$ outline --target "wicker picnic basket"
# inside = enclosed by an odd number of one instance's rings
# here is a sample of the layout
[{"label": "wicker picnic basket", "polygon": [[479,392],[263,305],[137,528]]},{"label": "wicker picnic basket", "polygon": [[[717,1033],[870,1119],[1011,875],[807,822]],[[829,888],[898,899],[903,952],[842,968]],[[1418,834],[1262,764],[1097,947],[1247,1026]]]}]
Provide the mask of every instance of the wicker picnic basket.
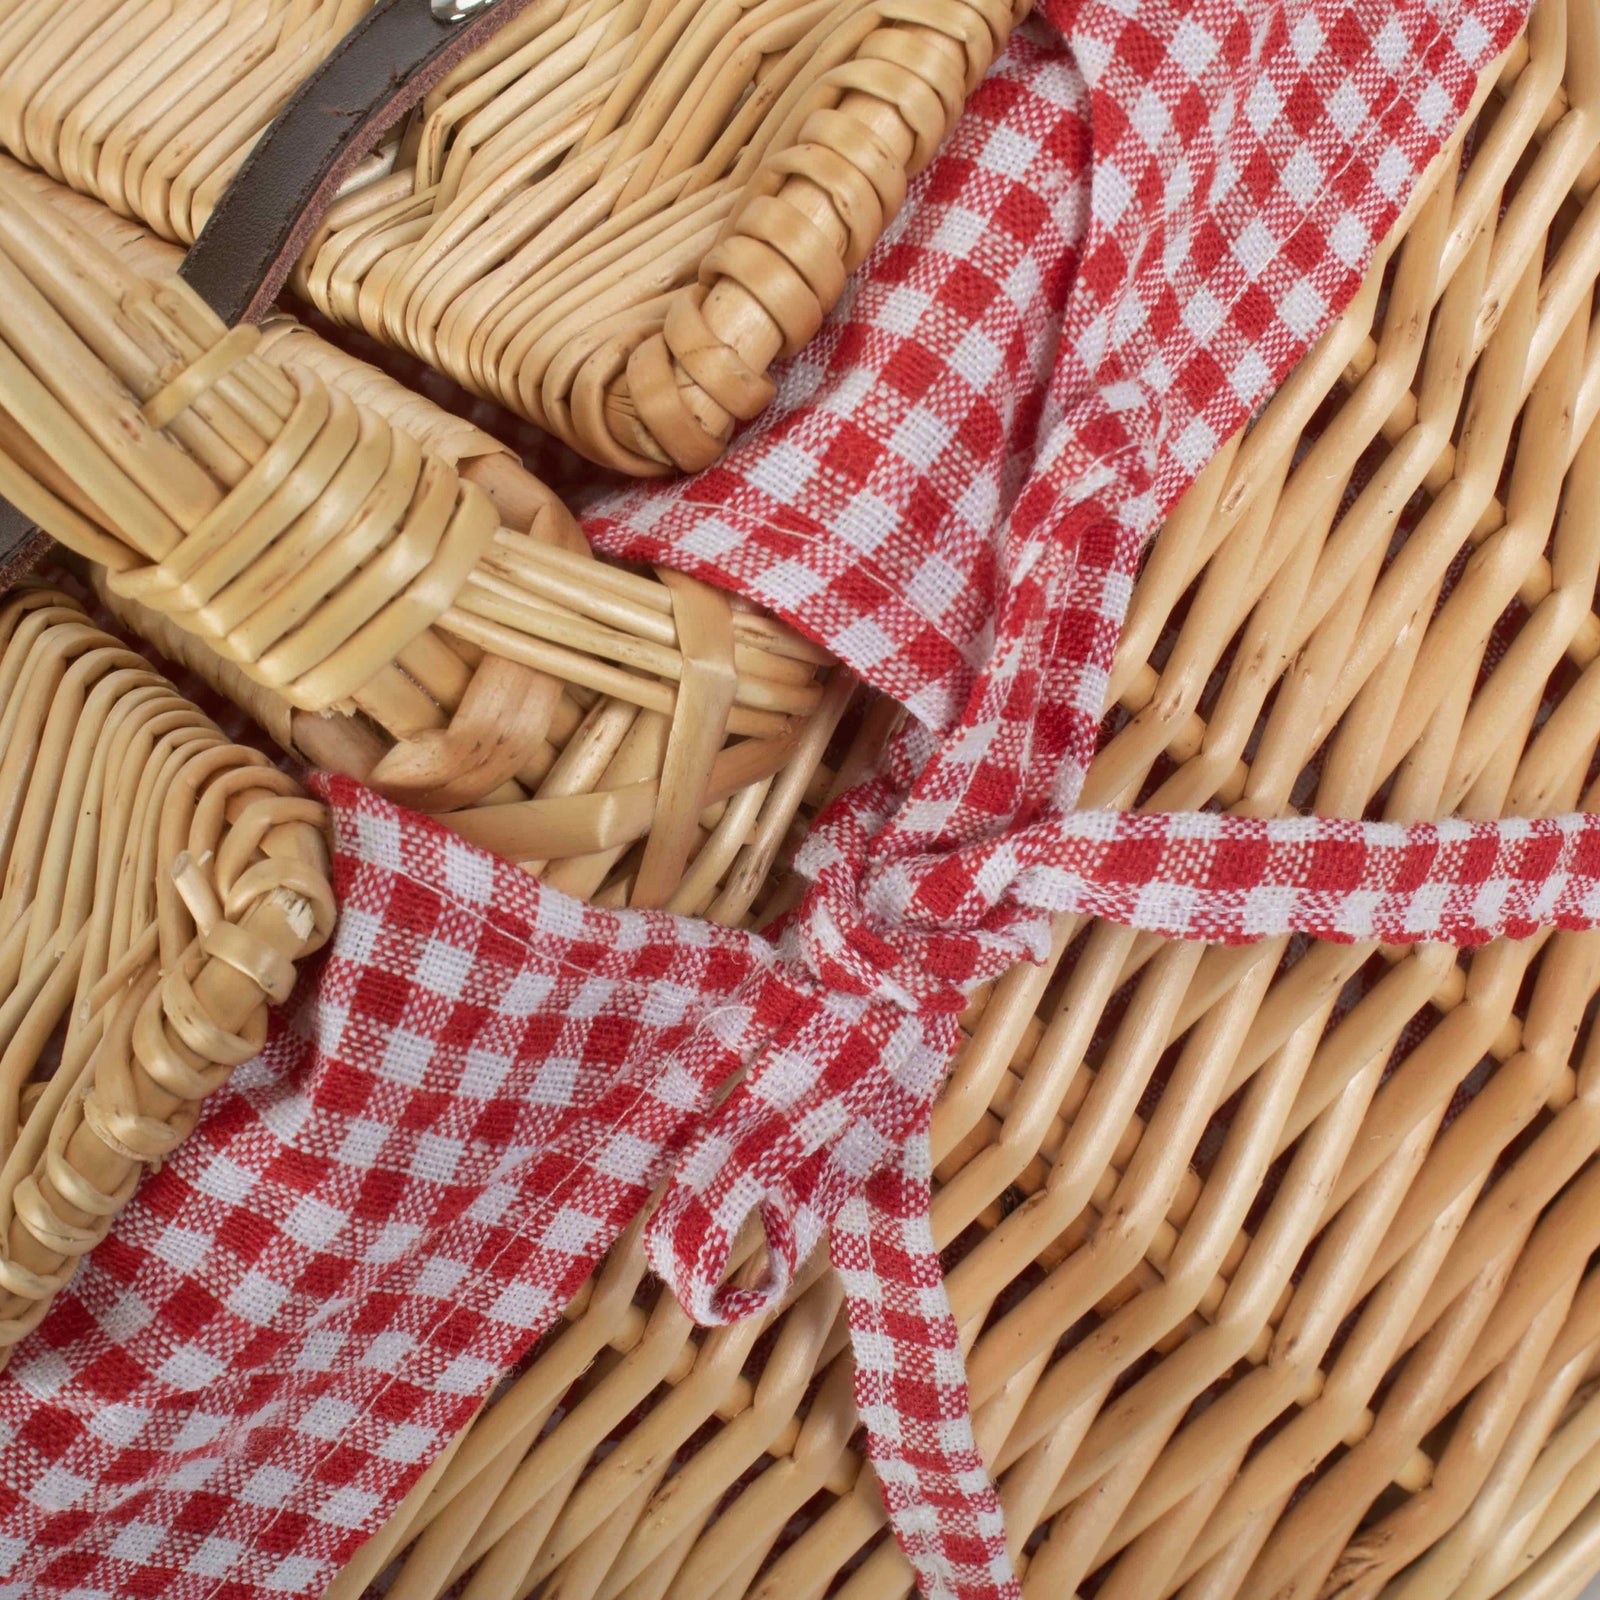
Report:
[{"label": "wicker picnic basket", "polygon": [[[439,84],[405,133],[375,153],[324,219],[293,277],[299,292],[329,315],[413,355],[541,425],[603,465],[642,476],[705,467],[772,398],[771,361],[806,344],[904,199],[907,181],[928,162],[1025,8],[1006,0],[770,0],[757,3],[539,0]],[[175,7],[162,2],[63,9],[52,0],[25,0],[0,17],[0,146],[171,240],[192,242],[263,128],[372,0]]]},{"label": "wicker picnic basket", "polygon": [[[1565,1600],[1600,1563],[1600,1123],[1593,1018],[1600,989],[1600,935],[1557,932],[1466,952],[1286,940],[1214,949],[1068,919],[1045,966],[1018,968],[976,998],[934,1122],[935,1222],[967,1348],[979,1442],[996,1473],[1029,1599],[1369,1595]],[[67,394],[9,367],[0,397],[0,485],[90,562],[109,605],[241,700],[292,750],[362,775],[538,868],[559,860],[576,892],[748,921],[807,811],[870,758],[891,709],[869,705],[853,747],[827,755],[850,685],[789,631],[675,579],[627,574],[586,554],[562,505],[518,465],[297,328],[231,334],[152,272],[160,251],[36,176],[0,169],[0,267],[32,314],[0,306],[0,336],[75,373]],[[1530,816],[1590,805],[1600,730],[1600,388],[1593,288],[1600,277],[1600,14],[1592,0],[1544,0],[1387,241],[1354,303],[1185,497],[1149,551],[1123,635],[1085,805],[1430,817]],[[402,1596],[903,1597],[912,1585],[859,1439],[838,1280],[819,1256],[775,1315],[707,1332],[650,1283],[636,1227],[329,1593]],[[358,426],[416,429],[459,506],[494,497],[458,590],[394,628],[325,634],[375,676],[312,672],[227,624],[226,590],[186,592],[171,550],[263,461],[318,383],[329,417],[348,399]],[[315,300],[317,263],[348,259],[347,321],[409,269],[383,252],[447,233],[432,206],[404,213],[423,159],[402,147],[372,183],[394,213],[351,204],[330,222],[298,283]],[[652,303],[598,362],[594,435],[525,403],[524,410],[605,460]],[[481,755],[474,793],[446,781],[493,730],[525,729],[489,692],[551,703],[536,746]],[[614,706],[651,723],[647,750],[581,762],[566,753]],[[372,312],[372,326],[488,393],[485,378]],[[741,785],[681,788],[749,744],[764,748]],[[628,785],[625,826],[608,802],[539,807]],[[396,231],[354,265],[369,216]],[[138,424],[90,438],[98,404]],[[632,465],[672,455],[628,433]],[[574,765],[587,775],[576,790],[545,787]],[[85,163],[59,174],[92,193]]]},{"label": "wicker picnic basket", "polygon": [[[1108,924],[1063,923],[1049,965],[1017,969],[977,1000],[934,1122],[936,1227],[967,1342],[979,1441],[996,1470],[1029,1600],[1386,1595],[1571,1600],[1600,1562],[1600,1133],[1593,1025],[1600,980],[1597,936],[1561,933],[1464,952],[1280,941],[1234,949],[1165,942]],[[1591,332],[1600,250],[1600,19],[1592,0],[1545,0],[1375,262],[1362,292],[1245,433],[1220,453],[1161,531],[1136,588],[1085,804],[1362,812],[1384,784],[1391,816],[1538,814],[1589,803],[1599,731],[1600,561],[1600,344]],[[911,1588],[857,1432],[837,1280],[818,1259],[771,1324],[702,1331],[650,1287],[630,1236],[540,1349],[335,1585],[330,1600],[349,1600],[393,1563],[390,1596],[573,1594],[897,1598]]]},{"label": "wicker picnic basket", "polygon": [[204,1101],[262,1048],[268,1004],[288,998],[299,962],[325,942],[335,917],[321,807],[257,750],[237,744],[124,643],[99,630],[67,594],[31,585],[0,599],[0,923],[3,930],[4,1103],[0,1110],[0,1356],[37,1325],[83,1255],[105,1235],[147,1166],[170,1154],[192,1129]]}]

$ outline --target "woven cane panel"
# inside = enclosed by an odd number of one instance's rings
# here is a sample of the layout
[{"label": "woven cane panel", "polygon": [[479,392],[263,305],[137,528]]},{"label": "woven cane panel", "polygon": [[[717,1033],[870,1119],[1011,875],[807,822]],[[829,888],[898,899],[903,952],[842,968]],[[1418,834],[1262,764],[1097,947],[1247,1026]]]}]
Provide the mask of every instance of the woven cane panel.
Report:
[{"label": "woven cane panel", "polygon": [[[7,240],[0,247],[0,334],[30,374],[64,365],[90,377],[51,414],[23,380],[0,407],[0,476],[7,493],[90,566],[93,585],[118,622],[220,690],[305,763],[357,778],[411,808],[449,816],[451,826],[567,892],[605,904],[654,905],[727,923],[743,921],[836,779],[823,758],[859,687],[823,650],[759,611],[676,573],[638,571],[594,557],[567,506],[487,435],[288,321],[227,330],[181,282],[148,276],[161,250],[90,202],[0,157]],[[108,513],[82,485],[122,485],[147,448],[157,466]],[[69,278],[75,292],[58,308],[46,291]],[[285,645],[298,655],[286,675],[275,671]]]},{"label": "woven cane panel", "polygon": [[256,750],[237,744],[122,642],[92,626],[85,612],[63,591],[28,584],[0,598],[0,997],[0,1361],[40,1322],[85,1255],[103,1239],[149,1166],[160,1165],[189,1134],[208,1098],[262,1047],[269,1003],[282,1003],[295,984],[297,963],[324,944],[335,917],[322,808]]},{"label": "woven cane panel", "polygon": [[[979,1441],[996,1468],[1031,1600],[1394,1595],[1557,1600],[1600,1567],[1600,1170],[1600,935],[1553,934],[1467,953],[1279,940],[1240,950],[1167,943],[1105,924],[1063,924],[1049,968],[1016,970],[979,999],[935,1122],[936,1220],[969,1350]],[[1593,292],[1600,252],[1600,42],[1592,3],[1543,4],[1349,311],[1183,501],[1152,548],[1135,596],[1086,803],[1388,817],[1527,815],[1590,804],[1600,720],[1600,351]],[[391,1566],[391,1596],[603,1595],[658,1600],[903,1597],[911,1586],[857,1438],[838,1283],[819,1259],[775,1322],[700,1332],[650,1283],[630,1234],[535,1355],[334,1588],[340,1600]]]},{"label": "woven cane panel", "polygon": [[[315,235],[292,280],[298,293],[336,321],[361,329],[536,423],[602,465],[643,476],[707,467],[775,392],[767,367],[807,343],[904,199],[908,179],[926,165],[1025,9],[1008,0],[773,0],[738,3],[535,0],[454,70],[353,176]],[[23,0],[0,13],[0,149],[174,241],[193,242],[263,130],[372,0],[255,0],[252,4]]]}]

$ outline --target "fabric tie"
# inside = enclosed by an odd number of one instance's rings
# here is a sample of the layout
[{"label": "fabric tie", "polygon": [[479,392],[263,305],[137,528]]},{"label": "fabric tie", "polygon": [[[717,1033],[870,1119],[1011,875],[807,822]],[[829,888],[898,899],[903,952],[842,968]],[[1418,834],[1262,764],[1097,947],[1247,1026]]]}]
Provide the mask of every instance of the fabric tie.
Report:
[{"label": "fabric tie", "polygon": [[[776,401],[718,466],[685,481],[617,488],[585,506],[585,530],[599,549],[688,571],[782,614],[911,714],[874,780],[836,804],[798,858],[810,894],[774,942],[661,915],[579,905],[348,784],[333,784],[343,919],[314,991],[125,1216],[0,1388],[6,1547],[29,1594],[315,1595],[473,1414],[485,1392],[543,1335],[655,1191],[648,1253],[696,1318],[713,1324],[772,1307],[825,1234],[847,1297],[858,1402],[893,1529],[930,1600],[1015,1595],[993,1489],[972,1444],[960,1350],[928,1224],[929,1111],[957,1043],[961,996],[1017,959],[1045,954],[1051,912],[1103,915],[1169,935],[1238,940],[1292,927],[1338,939],[1479,938],[1600,914],[1589,821],[1432,826],[1079,811],[1139,555],[1155,525],[1357,288],[1373,252],[1523,17],[1521,0],[1041,0],[821,333],[783,372]],[[762,1276],[728,1275],[752,1215],[767,1235]]]},{"label": "fabric tie", "polygon": [[[855,1395],[892,1526],[928,1600],[1010,1600],[1021,1593],[1006,1550],[1000,1505],[972,1434],[961,1346],[932,1232],[928,1127],[935,1097],[958,1043],[964,988],[938,965],[941,936],[892,941],[872,926],[848,870],[878,790],[869,784],[824,815],[803,856],[816,871],[807,894],[782,934],[760,1012],[770,1032],[749,1069],[676,1158],[644,1237],[650,1263],[695,1321],[712,1326],[771,1311],[784,1299],[802,1265],[826,1237],[844,1286],[855,1365]],[[765,1261],[755,1282],[727,1274],[752,1218],[765,1234]]]}]

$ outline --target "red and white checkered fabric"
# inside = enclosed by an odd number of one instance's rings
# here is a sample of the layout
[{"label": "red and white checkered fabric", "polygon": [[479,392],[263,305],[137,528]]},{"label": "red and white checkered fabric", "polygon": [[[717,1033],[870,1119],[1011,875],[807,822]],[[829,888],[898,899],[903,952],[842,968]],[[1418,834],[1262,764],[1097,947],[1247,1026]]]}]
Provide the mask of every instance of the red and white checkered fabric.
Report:
[{"label": "red and white checkered fabric", "polygon": [[[1328,938],[1476,940],[1600,915],[1600,844],[1586,819],[1405,829],[1349,823],[1075,813],[1139,549],[1160,516],[1355,289],[1374,246],[1522,16],[1516,0],[1043,0],[819,339],[786,368],[778,402],[723,464],[688,482],[619,491],[591,509],[590,534],[609,549],[694,570],[782,612],[915,713],[875,777],[833,806],[801,853],[811,891],[774,942],[657,914],[587,909],[344,782],[332,782],[343,921],[319,975],[171,1163],[150,1181],[0,1382],[0,1596],[151,1596],[220,1600],[317,1593],[648,1202],[649,1258],[696,1318],[718,1323],[767,1309],[825,1236],[845,1286],[860,1407],[892,1525],[929,1598],[1017,1595],[998,1506],[968,1423],[961,1353],[929,1231],[927,1121],[972,986],[1045,949],[1051,911],[1086,910],[1175,936],[1238,940],[1293,929]],[[736,1234],[757,1213],[769,1245],[763,1276],[727,1275]]]}]

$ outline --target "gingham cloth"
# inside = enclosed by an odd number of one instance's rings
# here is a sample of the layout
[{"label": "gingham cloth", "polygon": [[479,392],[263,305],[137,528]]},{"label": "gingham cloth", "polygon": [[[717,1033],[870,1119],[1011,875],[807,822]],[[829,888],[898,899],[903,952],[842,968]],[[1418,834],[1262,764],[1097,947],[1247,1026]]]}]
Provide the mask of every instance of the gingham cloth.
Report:
[{"label": "gingham cloth", "polygon": [[[587,518],[597,544],[682,567],[769,604],[914,713],[874,778],[832,807],[801,852],[810,893],[775,941],[661,915],[586,908],[345,782],[332,782],[342,923],[320,972],[175,1159],[151,1179],[0,1382],[0,1593],[223,1600],[318,1593],[659,1190],[645,1233],[650,1260],[695,1318],[713,1324],[767,1309],[824,1237],[845,1284],[860,1408],[892,1526],[930,1600],[1017,1595],[997,1500],[972,1439],[959,1344],[929,1230],[928,1113],[957,1042],[957,1015],[974,985],[1046,950],[1050,912],[1084,910],[1171,935],[1236,940],[1292,929],[1327,938],[1475,940],[1597,920],[1600,846],[1584,820],[1401,829],[1349,823],[1075,813],[1138,553],[1161,514],[1356,288],[1371,252],[1522,16],[1511,0],[1053,0],[1023,29],[822,335],[785,370],[778,403],[720,466],[691,481],[615,493]],[[765,1262],[728,1271],[737,1234],[754,1213],[766,1232]]]}]

